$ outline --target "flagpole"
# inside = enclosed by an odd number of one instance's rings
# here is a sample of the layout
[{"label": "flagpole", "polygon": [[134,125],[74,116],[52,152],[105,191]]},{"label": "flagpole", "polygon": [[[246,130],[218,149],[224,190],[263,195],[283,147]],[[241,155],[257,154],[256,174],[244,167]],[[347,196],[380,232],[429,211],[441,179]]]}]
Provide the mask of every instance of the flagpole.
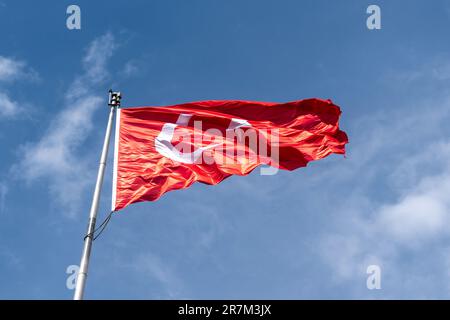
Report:
[{"label": "flagpole", "polygon": [[101,155],[99,165],[97,178],[92,201],[89,218],[87,233],[84,239],[84,244],[74,295],[74,300],[82,300],[84,293],[92,245],[94,234],[101,190],[109,147],[113,120],[117,107],[120,107],[121,93],[109,90],[108,106],[110,107],[110,111]]}]

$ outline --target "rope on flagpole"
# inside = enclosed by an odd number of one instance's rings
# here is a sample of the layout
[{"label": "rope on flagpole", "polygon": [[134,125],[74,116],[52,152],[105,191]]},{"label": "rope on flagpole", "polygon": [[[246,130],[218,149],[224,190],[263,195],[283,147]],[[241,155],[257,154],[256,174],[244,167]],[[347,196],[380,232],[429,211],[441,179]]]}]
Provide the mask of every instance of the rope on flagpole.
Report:
[{"label": "rope on flagpole", "polygon": [[[85,236],[83,239],[83,241],[87,239],[85,238],[92,237],[93,237],[92,241],[95,241],[101,234],[105,229],[112,217],[113,213],[115,213],[115,211],[111,211],[101,224],[94,230],[91,232],[85,235]],[[99,233],[96,236],[95,233],[100,229],[101,229]]]}]

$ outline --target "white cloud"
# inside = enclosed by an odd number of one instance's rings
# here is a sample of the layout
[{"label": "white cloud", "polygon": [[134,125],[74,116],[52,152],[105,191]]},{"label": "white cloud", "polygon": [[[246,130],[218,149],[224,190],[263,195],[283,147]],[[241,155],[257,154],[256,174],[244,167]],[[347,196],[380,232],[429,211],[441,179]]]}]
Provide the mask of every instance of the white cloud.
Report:
[{"label": "white cloud", "polygon": [[348,262],[353,262],[358,260],[361,254],[362,250],[361,246],[362,244],[357,237],[350,235],[342,235],[336,234],[323,238],[320,244],[320,250],[324,259],[329,263],[332,264],[335,275],[334,279],[338,281],[340,278],[345,279],[351,278],[357,271],[359,264]]},{"label": "white cloud", "polygon": [[23,73],[23,68],[24,70],[25,63],[13,59],[0,56],[0,80],[3,81],[7,80],[11,80],[17,77],[21,74]]},{"label": "white cloud", "polygon": [[[12,82],[16,80],[23,79],[33,80],[38,79],[38,75],[35,71],[30,68],[27,68],[25,62],[2,56],[0,56],[0,82]],[[11,98],[10,95],[5,92],[5,90],[0,88],[0,118],[13,118],[19,114],[24,110],[24,103],[20,103]]]},{"label": "white cloud", "polygon": [[[316,183],[326,185],[333,195],[340,185],[350,183],[354,186],[343,195],[337,192],[341,201],[331,205],[323,203],[322,212],[334,212],[328,226],[333,230],[318,234],[319,254],[332,271],[333,277],[338,283],[347,282],[354,290],[350,295],[357,298],[372,297],[374,293],[365,288],[365,268],[371,264],[381,265],[385,285],[381,293],[384,298],[421,298],[438,296],[450,288],[450,274],[445,268],[450,260],[450,255],[438,254],[443,246],[448,248],[450,215],[450,142],[447,125],[450,120],[450,98],[438,102],[434,99],[419,104],[427,107],[416,107],[417,113],[406,113],[401,109],[391,111],[380,118],[372,115],[363,121],[360,129],[354,131],[359,135],[350,136],[351,142],[347,161],[332,166],[317,177]],[[419,110],[428,110],[433,106],[433,112],[422,112]],[[427,269],[433,269],[432,275]],[[337,169],[340,174],[333,174]]]},{"label": "white cloud", "polygon": [[9,118],[15,117],[16,115],[20,113],[22,109],[18,102],[15,101],[10,98],[9,95],[3,92],[0,92],[0,117]]},{"label": "white cloud", "polygon": [[56,174],[64,175],[77,167],[77,158],[74,154],[77,148],[86,138],[92,127],[92,117],[93,113],[101,104],[103,100],[99,97],[92,96],[83,99],[78,103],[76,108],[68,108],[59,113],[52,122],[48,131],[37,143],[30,145],[25,149],[24,164],[27,171],[26,178],[33,180],[45,176],[50,176]]},{"label": "white cloud", "polygon": [[378,211],[379,217],[379,227],[387,233],[394,240],[401,243],[411,245],[418,245],[422,244],[427,240],[441,236],[443,232],[449,234],[450,232],[447,227],[450,220],[450,176],[436,176],[426,183],[427,187],[420,187],[409,193],[402,199],[394,204],[384,206]]},{"label": "white cloud", "polygon": [[79,149],[91,132],[93,116],[95,112],[105,101],[104,97],[98,95],[93,91],[95,87],[103,82],[108,76],[106,65],[115,47],[113,36],[109,33],[96,39],[91,43],[83,60],[84,73],[74,79],[72,85],[68,88],[66,96],[66,105],[61,112],[57,114],[51,122],[47,131],[39,141],[22,146],[23,154],[23,159],[18,169],[22,171],[21,176],[31,183],[40,178],[48,179],[48,185],[53,198],[70,216],[74,216],[80,203],[85,189],[92,181],[93,175],[87,161],[87,155],[81,153]]},{"label": "white cloud", "polygon": [[134,76],[135,75],[139,73],[139,68],[136,62],[134,61],[128,61],[124,66],[122,72],[123,76],[128,77]]},{"label": "white cloud", "polygon": [[0,56],[0,81],[11,81],[26,78],[31,80],[33,79],[37,79],[38,77],[37,73],[32,69],[26,67],[26,63],[22,61],[11,58]]},{"label": "white cloud", "polygon": [[394,203],[381,204],[376,212],[377,220],[377,227],[394,241],[401,244],[415,247],[426,244],[428,240],[432,240],[443,236],[450,235],[450,231],[446,227],[450,221],[450,164],[450,141],[443,138],[439,141],[421,148],[416,152],[409,154],[396,164],[392,165],[393,173],[387,178],[395,181],[392,185],[394,189],[399,191],[399,195]]},{"label": "white cloud", "polygon": [[84,74],[76,78],[68,91],[66,96],[69,103],[74,99],[78,99],[93,94],[91,86],[97,84],[102,83],[109,75],[106,68],[107,63],[112,56],[114,51],[117,47],[114,37],[111,33],[108,33],[94,40],[87,49],[86,53],[82,60]]}]

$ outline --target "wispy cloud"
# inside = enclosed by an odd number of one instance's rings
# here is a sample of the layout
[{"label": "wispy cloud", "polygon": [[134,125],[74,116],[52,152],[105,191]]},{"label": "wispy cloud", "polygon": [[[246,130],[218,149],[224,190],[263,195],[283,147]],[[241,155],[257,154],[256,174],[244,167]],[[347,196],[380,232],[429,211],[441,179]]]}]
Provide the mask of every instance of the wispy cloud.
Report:
[{"label": "wispy cloud", "polygon": [[124,66],[122,72],[123,76],[127,77],[131,77],[138,74],[140,70],[140,69],[137,62],[133,60],[129,60]]},{"label": "wispy cloud", "polygon": [[24,62],[1,56],[0,57],[0,81],[8,81],[13,80],[23,75],[24,71],[25,64]]},{"label": "wispy cloud", "polygon": [[448,55],[443,57],[435,58],[430,58],[429,62],[424,64],[424,63],[417,65],[417,64],[407,72],[398,72],[398,70],[391,70],[390,78],[396,81],[401,81],[406,83],[419,82],[426,84],[424,81],[425,79],[428,83],[433,82],[435,83],[441,81],[445,82],[450,80],[450,63]]},{"label": "wispy cloud", "polygon": [[7,57],[3,56],[0,56],[0,81],[8,82],[20,79],[35,80],[39,80],[39,75],[34,69],[29,67],[26,62],[12,58]]},{"label": "wispy cloud", "polygon": [[94,95],[92,91],[92,86],[100,84],[108,78],[109,74],[107,70],[107,64],[117,46],[114,37],[111,33],[108,33],[94,40],[89,46],[82,60],[82,62],[84,73],[76,78],[67,92],[66,97],[69,103],[74,99],[84,99],[88,96]]},{"label": "wispy cloud", "polygon": [[[367,266],[371,264],[379,264],[386,274],[383,279],[389,283],[390,291],[382,293],[384,297],[421,298],[439,295],[439,285],[445,292],[449,287],[450,276],[446,270],[450,255],[440,254],[450,237],[450,231],[447,227],[450,221],[450,140],[443,129],[450,119],[450,98],[443,101],[427,101],[420,104],[433,106],[433,112],[406,114],[400,110],[385,115],[383,121],[376,121],[373,115],[371,121],[366,123],[366,133],[354,138],[349,161],[344,165],[350,167],[342,172],[329,187],[334,188],[344,181],[355,181],[353,189],[349,190],[340,204],[329,208],[324,203],[324,211],[334,212],[331,224],[335,230],[318,235],[319,251],[321,256],[334,272],[335,280],[339,282],[355,282],[353,296],[361,298],[369,295],[369,291],[357,283],[363,283]],[[418,107],[415,110],[427,110],[430,108]],[[411,255],[411,259],[405,259],[405,255]],[[324,173],[323,179],[327,178],[328,173]],[[427,269],[433,269],[432,276]],[[424,290],[418,290],[422,285]]]},{"label": "wispy cloud", "polygon": [[[418,185],[404,195],[397,201],[392,204],[382,206],[378,211],[379,217],[377,221],[377,226],[387,234],[397,243],[409,246],[419,246],[428,243],[430,240],[438,238],[444,235],[450,235],[450,231],[447,227],[450,222],[450,182],[450,171],[445,171],[435,176],[422,176]],[[450,163],[450,156],[448,159]]]},{"label": "wispy cloud", "polygon": [[160,283],[161,287],[165,290],[168,297],[172,299],[180,298],[183,286],[181,281],[166,263],[163,263],[160,258],[155,255],[150,253],[146,253],[137,257],[134,261],[134,263],[130,265],[134,272],[138,272],[139,275],[143,278],[149,278],[155,280]]},{"label": "wispy cloud", "polygon": [[39,78],[37,72],[27,66],[25,62],[11,58],[0,56],[0,82],[4,83],[0,89],[0,118],[13,118],[22,112],[25,108],[26,103],[20,103],[14,100],[6,91],[4,87],[6,85],[17,80],[35,80]]},{"label": "wispy cloud", "polygon": [[76,77],[66,92],[66,104],[62,111],[55,116],[46,132],[38,141],[22,146],[23,154],[23,159],[18,168],[24,172],[22,176],[30,183],[40,178],[47,179],[50,191],[57,205],[61,205],[70,216],[74,216],[87,185],[92,181],[88,179],[90,168],[87,164],[87,156],[79,150],[92,130],[94,113],[104,102],[104,98],[95,93],[94,89],[108,78],[107,63],[115,48],[113,35],[108,33],[96,39],[90,44],[82,61],[84,73]]},{"label": "wispy cloud", "polygon": [[5,92],[0,92],[0,117],[11,118],[15,116],[21,112],[22,108],[18,102],[11,99],[8,94],[4,93]]}]

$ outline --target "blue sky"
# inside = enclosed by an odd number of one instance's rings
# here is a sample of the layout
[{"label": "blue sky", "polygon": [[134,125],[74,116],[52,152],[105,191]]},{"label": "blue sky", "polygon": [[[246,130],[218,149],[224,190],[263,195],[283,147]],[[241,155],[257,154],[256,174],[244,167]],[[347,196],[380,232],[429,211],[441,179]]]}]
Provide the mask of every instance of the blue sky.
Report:
[{"label": "blue sky", "polygon": [[[257,0],[127,1],[39,1],[0,1],[0,149],[0,299],[70,299],[74,292],[66,287],[67,267],[78,264],[107,116],[106,93],[110,87],[123,92],[123,106],[164,105],[206,99],[242,99],[280,102],[312,97],[330,98],[343,109],[341,126],[350,137],[347,158],[335,155],[293,172],[280,172],[274,176],[260,176],[257,171],[246,177],[233,177],[214,187],[197,184],[186,190],[168,193],[158,201],[132,205],[113,217],[106,231],[94,244],[86,295],[90,299],[329,299],[450,298],[450,44],[448,37],[450,6],[447,1],[265,1]],[[99,215],[104,218],[110,207],[112,158],[110,153]],[[382,29],[369,31],[366,26],[366,8],[372,3],[381,7]],[[75,3],[81,7],[81,30],[66,29],[66,7]],[[381,290],[366,289],[366,267],[373,264],[381,266]]]}]

